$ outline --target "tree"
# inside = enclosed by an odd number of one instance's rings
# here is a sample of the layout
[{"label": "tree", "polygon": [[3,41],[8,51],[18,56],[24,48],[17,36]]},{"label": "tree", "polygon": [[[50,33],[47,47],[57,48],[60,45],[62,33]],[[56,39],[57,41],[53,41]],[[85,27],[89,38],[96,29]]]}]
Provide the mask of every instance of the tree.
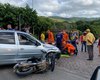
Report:
[{"label": "tree", "polygon": [[32,27],[37,24],[37,16],[38,18],[36,11],[31,9],[27,4],[26,7],[16,7],[9,4],[0,4],[0,20],[1,24],[0,22],[1,26],[6,26],[8,24],[12,24],[12,26],[18,25],[19,27],[19,22],[21,26],[27,24],[27,25],[31,25],[31,27]]},{"label": "tree", "polygon": [[53,25],[52,19],[51,21],[49,18],[44,17],[40,16],[42,17],[38,17],[38,21],[35,27],[35,33],[39,36],[42,31],[45,31],[46,32],[49,28],[50,30]]},{"label": "tree", "polygon": [[36,10],[31,9],[28,4],[27,6],[26,4],[26,7],[16,7],[9,4],[0,4],[0,26],[4,26],[2,27],[7,28],[5,27],[7,24],[11,24],[13,26],[17,25],[18,26],[20,27],[18,28],[22,28],[26,25],[30,26],[31,27],[31,33],[33,30],[32,29],[34,29],[35,32],[38,36],[40,31],[41,32],[42,31],[40,30],[45,31],[50,28],[52,27],[53,23],[54,22],[50,19],[45,17],[41,17],[37,16],[37,14]]}]

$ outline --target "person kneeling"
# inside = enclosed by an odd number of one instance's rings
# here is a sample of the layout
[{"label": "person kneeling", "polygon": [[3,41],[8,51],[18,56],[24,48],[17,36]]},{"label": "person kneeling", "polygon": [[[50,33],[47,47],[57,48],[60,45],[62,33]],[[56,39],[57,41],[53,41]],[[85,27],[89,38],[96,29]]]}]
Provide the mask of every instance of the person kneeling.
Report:
[{"label": "person kneeling", "polygon": [[67,42],[63,42],[63,51],[67,51],[69,55],[74,55],[75,51],[75,48],[71,43]]}]

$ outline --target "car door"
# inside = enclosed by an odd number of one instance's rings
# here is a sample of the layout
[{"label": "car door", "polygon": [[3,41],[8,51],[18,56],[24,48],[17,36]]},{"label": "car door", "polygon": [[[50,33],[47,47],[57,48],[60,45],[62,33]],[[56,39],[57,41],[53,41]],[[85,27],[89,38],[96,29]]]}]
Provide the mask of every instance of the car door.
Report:
[{"label": "car door", "polygon": [[19,48],[18,53],[18,60],[24,60],[29,58],[33,56],[35,56],[38,57],[36,56],[40,57],[42,53],[41,50],[41,48],[39,46],[42,44],[38,43],[38,45],[35,44],[37,41],[31,36],[27,34],[21,33],[16,34],[18,35],[18,39],[19,43],[18,48]]},{"label": "car door", "polygon": [[15,63],[15,59],[17,54],[17,46],[15,40],[15,33],[13,32],[0,32],[0,64],[4,64]]}]

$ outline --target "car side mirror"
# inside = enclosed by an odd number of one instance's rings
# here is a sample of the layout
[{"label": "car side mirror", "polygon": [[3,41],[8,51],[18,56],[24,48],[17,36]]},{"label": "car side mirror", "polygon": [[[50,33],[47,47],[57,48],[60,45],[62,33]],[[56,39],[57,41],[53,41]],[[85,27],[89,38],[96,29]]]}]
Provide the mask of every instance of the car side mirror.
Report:
[{"label": "car side mirror", "polygon": [[90,80],[100,80],[100,66],[98,66],[93,73],[93,74]]}]

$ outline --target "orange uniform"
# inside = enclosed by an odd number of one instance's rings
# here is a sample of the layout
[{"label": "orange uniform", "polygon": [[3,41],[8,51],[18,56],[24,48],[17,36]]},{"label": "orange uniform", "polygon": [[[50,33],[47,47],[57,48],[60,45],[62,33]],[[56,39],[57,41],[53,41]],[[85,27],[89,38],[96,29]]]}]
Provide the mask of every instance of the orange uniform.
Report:
[{"label": "orange uniform", "polygon": [[52,32],[50,30],[48,33],[48,43],[54,43],[54,36]]},{"label": "orange uniform", "polygon": [[67,33],[63,33],[63,37],[62,41],[68,41],[69,39],[68,34]]},{"label": "orange uniform", "polygon": [[64,49],[68,49],[68,53],[73,53],[74,55],[75,48],[72,44],[68,43],[66,43],[64,47]]},{"label": "orange uniform", "polygon": [[63,35],[62,42],[62,46],[64,46],[64,44],[63,43],[68,41],[69,39],[68,34],[64,32]]}]

